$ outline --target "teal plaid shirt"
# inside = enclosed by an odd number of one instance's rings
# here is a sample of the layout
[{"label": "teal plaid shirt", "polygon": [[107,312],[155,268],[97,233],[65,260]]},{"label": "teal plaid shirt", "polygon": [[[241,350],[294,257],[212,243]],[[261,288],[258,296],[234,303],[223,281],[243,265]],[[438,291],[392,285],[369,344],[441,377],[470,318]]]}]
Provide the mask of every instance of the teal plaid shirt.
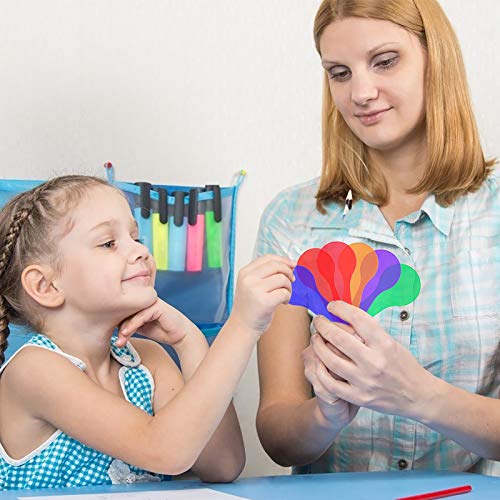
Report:
[{"label": "teal plaid shirt", "polygon": [[[500,378],[498,363],[500,343],[498,292],[500,285],[500,176],[497,170],[483,185],[479,191],[462,197],[449,207],[444,208],[437,204],[432,194],[426,199],[420,210],[396,222],[393,232],[377,206],[361,200],[353,203],[352,210],[344,217],[341,204],[329,204],[326,215],[321,215],[315,208],[315,197],[318,187],[317,179],[284,190],[267,207],[262,218],[255,250],[256,256],[268,253],[283,254],[295,259],[308,248],[321,247],[330,241],[363,242],[376,249],[386,249],[395,253],[401,262],[416,269],[422,281],[422,290],[415,302],[407,306],[388,308],[377,315],[378,321],[387,332],[410,351],[420,364],[433,374],[449,383],[471,392],[495,398],[499,396]],[[396,470],[402,466],[409,469],[442,469],[479,472],[500,475],[500,464],[482,459],[441,434],[415,421],[398,416],[381,414],[362,407],[356,419],[339,434],[330,448],[319,460],[300,471],[307,472]]]}]

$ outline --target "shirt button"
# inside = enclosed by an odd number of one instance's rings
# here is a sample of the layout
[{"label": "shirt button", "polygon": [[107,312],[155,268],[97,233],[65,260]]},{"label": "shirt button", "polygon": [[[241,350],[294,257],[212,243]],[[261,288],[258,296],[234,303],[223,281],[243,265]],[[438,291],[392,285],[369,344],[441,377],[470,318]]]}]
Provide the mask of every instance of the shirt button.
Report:
[{"label": "shirt button", "polygon": [[407,469],[408,465],[407,461],[403,459],[400,459],[398,462],[398,466],[400,470],[404,470]]},{"label": "shirt button", "polygon": [[405,321],[409,318],[410,314],[406,311],[404,310],[405,311],[401,311],[400,316],[401,321]]}]

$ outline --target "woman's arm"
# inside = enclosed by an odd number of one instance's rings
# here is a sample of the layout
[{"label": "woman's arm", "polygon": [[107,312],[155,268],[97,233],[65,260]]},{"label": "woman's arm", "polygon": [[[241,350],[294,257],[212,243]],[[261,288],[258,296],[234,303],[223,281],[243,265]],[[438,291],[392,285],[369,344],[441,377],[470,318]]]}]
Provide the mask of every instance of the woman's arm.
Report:
[{"label": "woman's arm", "polygon": [[447,383],[434,376],[434,384],[424,404],[428,407],[414,413],[412,418],[445,435],[458,443],[466,449],[482,457],[497,461],[500,460],[500,400],[472,393]]},{"label": "woman's arm", "polygon": [[308,347],[310,340],[309,326],[310,321],[305,308],[290,306],[279,306],[269,329],[260,339],[258,345],[258,357],[260,388],[260,403],[257,416],[257,428],[260,440],[264,448],[273,460],[283,466],[296,466],[311,463],[322,455],[330,445],[340,430],[352,420],[356,410],[344,401],[338,401],[330,405],[318,397],[312,397],[312,389],[304,375],[303,351]]},{"label": "woman's arm", "polygon": [[[315,318],[315,326],[320,334],[313,339],[313,347],[317,356],[327,369],[346,380],[337,380],[325,369],[321,376],[322,382],[328,389],[351,403],[369,408],[379,412],[407,417],[420,422],[454,440],[468,450],[480,456],[496,460],[500,460],[500,400],[471,393],[447,383],[431,374],[421,366],[411,353],[384,331],[375,319],[359,309],[341,302],[329,304],[329,310],[349,323],[363,342],[346,333],[344,329],[324,318]],[[348,358],[341,358],[328,348],[328,343],[332,344]]]}]

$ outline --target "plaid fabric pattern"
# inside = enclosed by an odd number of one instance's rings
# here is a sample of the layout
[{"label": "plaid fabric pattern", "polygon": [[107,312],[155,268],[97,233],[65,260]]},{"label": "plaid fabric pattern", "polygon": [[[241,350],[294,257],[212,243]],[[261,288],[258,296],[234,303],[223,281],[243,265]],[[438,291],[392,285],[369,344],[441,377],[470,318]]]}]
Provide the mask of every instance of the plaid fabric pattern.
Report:
[{"label": "plaid fabric pattern", "polygon": [[[58,430],[43,444],[23,459],[17,460],[10,458],[0,444],[0,490],[85,486],[112,483],[107,471],[114,459],[79,442]],[[130,343],[121,348],[115,346],[112,338],[111,355],[123,365],[119,371],[121,385],[128,401],[148,413],[153,414],[152,404],[154,389],[154,382],[148,369],[141,364],[141,360],[137,352]],[[47,337],[37,333],[24,345],[34,345],[55,351],[64,356],[84,371],[86,366],[82,361],[63,352]],[[140,475],[146,472],[129,465],[131,472]],[[165,475],[161,479],[168,479]],[[8,365],[4,364],[2,370]]]},{"label": "plaid fabric pattern", "polygon": [[[422,281],[422,290],[416,301],[408,306],[385,309],[377,317],[382,327],[396,340],[405,346],[428,371],[449,383],[477,394],[498,398],[500,386],[500,371],[498,365],[500,338],[498,287],[500,280],[500,216],[499,175],[497,170],[476,193],[466,195],[447,208],[439,206],[432,195],[426,199],[421,209],[397,222],[393,232],[378,207],[361,200],[354,203],[351,211],[342,217],[344,207],[333,203],[328,206],[326,215],[321,215],[315,208],[315,197],[318,187],[318,178],[282,191],[269,205],[262,217],[255,249],[256,256],[268,253],[282,254],[295,258],[308,248],[319,247],[335,239],[347,243],[364,242],[376,249],[387,249],[396,254],[401,262],[416,269]],[[355,420],[340,433],[330,448],[317,462],[296,471],[303,472],[398,470],[398,461],[405,460],[409,469],[442,469],[479,472],[500,475],[500,464],[481,459],[444,436],[419,423],[402,417],[382,414],[362,408]]]}]

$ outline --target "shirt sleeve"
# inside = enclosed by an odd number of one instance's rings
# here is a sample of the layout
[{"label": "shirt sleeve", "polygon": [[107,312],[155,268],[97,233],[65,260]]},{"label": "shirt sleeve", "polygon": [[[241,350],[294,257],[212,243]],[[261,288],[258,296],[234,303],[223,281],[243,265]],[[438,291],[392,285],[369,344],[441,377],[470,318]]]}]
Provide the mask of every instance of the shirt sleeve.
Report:
[{"label": "shirt sleeve", "polygon": [[295,230],[290,219],[290,209],[291,203],[289,191],[283,191],[272,200],[265,209],[260,221],[259,229],[254,249],[254,258],[267,254],[281,255],[293,259],[297,259],[301,253],[296,243],[296,239]]}]

